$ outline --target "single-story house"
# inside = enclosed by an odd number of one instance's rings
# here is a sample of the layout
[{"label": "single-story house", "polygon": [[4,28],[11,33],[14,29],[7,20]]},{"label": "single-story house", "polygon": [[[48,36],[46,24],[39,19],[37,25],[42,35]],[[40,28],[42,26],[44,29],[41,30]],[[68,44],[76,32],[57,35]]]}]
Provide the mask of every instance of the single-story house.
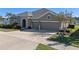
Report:
[{"label": "single-story house", "polygon": [[[64,23],[62,23],[58,20],[57,15],[56,13],[45,8],[44,8],[31,12],[25,12],[18,14],[17,14],[15,19],[17,19],[15,21],[17,22],[20,27],[21,25],[21,28],[29,29],[28,28],[39,30],[48,30],[53,31],[57,31],[63,26],[60,26]],[[67,22],[67,24],[68,24],[68,23]]]}]

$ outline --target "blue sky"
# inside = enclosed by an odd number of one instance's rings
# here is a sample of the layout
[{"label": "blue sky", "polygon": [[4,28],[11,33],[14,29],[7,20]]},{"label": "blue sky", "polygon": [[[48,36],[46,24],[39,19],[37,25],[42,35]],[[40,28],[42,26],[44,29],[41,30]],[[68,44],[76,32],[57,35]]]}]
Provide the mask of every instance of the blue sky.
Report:
[{"label": "blue sky", "polygon": [[[5,16],[7,12],[10,12],[16,14],[27,11],[34,11],[40,9],[38,8],[0,8],[0,16],[6,17]],[[69,12],[73,12],[73,16],[79,16],[79,8],[48,8],[48,9],[53,11],[57,13],[62,12],[66,10]]]}]

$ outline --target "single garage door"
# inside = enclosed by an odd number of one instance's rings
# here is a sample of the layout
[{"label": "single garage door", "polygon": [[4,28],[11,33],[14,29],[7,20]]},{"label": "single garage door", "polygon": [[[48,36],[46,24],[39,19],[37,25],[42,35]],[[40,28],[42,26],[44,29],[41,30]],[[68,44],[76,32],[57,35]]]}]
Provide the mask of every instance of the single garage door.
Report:
[{"label": "single garage door", "polygon": [[[50,31],[48,30],[53,31],[58,31],[59,29],[59,24],[60,26],[59,22],[40,22],[40,30],[46,30]],[[33,29],[35,29],[39,30],[39,23],[37,22],[33,22]]]}]

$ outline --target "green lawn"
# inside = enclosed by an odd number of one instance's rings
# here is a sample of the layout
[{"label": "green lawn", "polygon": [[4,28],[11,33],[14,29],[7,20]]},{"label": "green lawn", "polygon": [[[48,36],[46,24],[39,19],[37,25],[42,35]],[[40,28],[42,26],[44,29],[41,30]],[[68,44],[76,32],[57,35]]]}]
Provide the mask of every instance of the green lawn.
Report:
[{"label": "green lawn", "polygon": [[19,29],[0,29],[0,32],[8,32],[13,31],[17,31]]},{"label": "green lawn", "polygon": [[51,47],[40,43],[37,47],[36,50],[58,50],[56,49]]},{"label": "green lawn", "polygon": [[64,38],[62,38],[58,35],[55,35],[48,38],[48,40],[55,41],[69,45],[76,46],[74,47],[79,47],[79,29],[78,31],[79,27],[79,26],[77,26],[73,29],[69,29],[73,32],[72,33],[70,36],[66,35],[64,35]]}]

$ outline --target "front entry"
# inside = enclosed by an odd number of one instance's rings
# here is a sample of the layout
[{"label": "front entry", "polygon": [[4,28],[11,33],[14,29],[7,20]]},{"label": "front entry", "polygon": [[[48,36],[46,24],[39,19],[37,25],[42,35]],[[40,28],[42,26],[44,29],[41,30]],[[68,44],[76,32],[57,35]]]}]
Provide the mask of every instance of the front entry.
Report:
[{"label": "front entry", "polygon": [[22,27],[25,28],[26,28],[26,20],[24,18],[22,22]]}]

